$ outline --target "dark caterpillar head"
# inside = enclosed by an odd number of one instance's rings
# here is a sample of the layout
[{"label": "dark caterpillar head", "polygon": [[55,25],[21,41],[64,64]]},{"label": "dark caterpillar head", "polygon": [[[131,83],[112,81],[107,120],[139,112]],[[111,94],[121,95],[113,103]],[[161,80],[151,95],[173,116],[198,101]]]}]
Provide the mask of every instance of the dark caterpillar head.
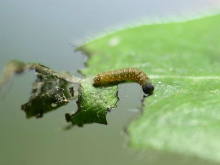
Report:
[{"label": "dark caterpillar head", "polygon": [[154,86],[151,84],[143,84],[142,87],[144,93],[150,95],[152,94],[154,90]]}]

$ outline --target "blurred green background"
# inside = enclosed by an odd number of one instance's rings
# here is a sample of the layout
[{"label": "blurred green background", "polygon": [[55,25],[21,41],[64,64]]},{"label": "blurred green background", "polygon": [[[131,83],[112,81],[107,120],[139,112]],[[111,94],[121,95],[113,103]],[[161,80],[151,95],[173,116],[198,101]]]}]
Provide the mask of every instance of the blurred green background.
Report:
[{"label": "blurred green background", "polygon": [[[104,33],[116,27],[135,24],[134,22],[141,23],[146,20],[152,20],[156,18],[166,19],[174,16],[183,17],[203,13],[211,9],[218,9],[220,5],[220,1],[210,0],[191,0],[183,1],[167,0],[147,1],[141,0],[135,1],[129,0],[115,1],[106,1],[96,0],[92,2],[88,1],[76,1],[65,0],[61,2],[57,1],[35,1],[19,0],[15,1],[1,0],[0,3],[0,70],[9,60],[16,59],[28,62],[38,62],[57,70],[69,71],[81,77],[76,71],[83,68],[87,58],[79,52],[73,52],[73,45],[77,45],[88,38],[96,37],[100,33]],[[45,164],[97,164],[163,164],[184,164],[188,161],[178,159],[180,158],[176,154],[176,159],[169,160],[169,155],[160,155],[158,160],[157,153],[148,153],[136,150],[130,149],[126,143],[127,136],[124,129],[129,123],[133,119],[139,114],[139,109],[141,105],[141,100],[143,95],[139,85],[135,84],[120,85],[119,94],[120,100],[116,109],[113,109],[107,116],[108,126],[95,124],[90,125],[86,125],[82,128],[75,127],[67,131],[62,130],[66,124],[64,116],[66,112],[73,113],[76,109],[76,104],[72,102],[56,111],[47,114],[41,119],[25,119],[25,113],[20,110],[20,105],[28,101],[31,90],[31,86],[35,79],[35,75],[32,71],[20,76],[15,76],[0,99],[0,164],[8,165]],[[193,158],[192,159],[201,164],[207,164],[207,162],[201,162]]]}]

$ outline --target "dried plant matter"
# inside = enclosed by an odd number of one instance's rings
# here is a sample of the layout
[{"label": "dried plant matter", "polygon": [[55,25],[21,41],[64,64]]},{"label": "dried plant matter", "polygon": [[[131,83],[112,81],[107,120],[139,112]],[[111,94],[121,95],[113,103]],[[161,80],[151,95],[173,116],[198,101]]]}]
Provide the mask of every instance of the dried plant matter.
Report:
[{"label": "dried plant matter", "polygon": [[[41,64],[35,63],[25,63],[17,60],[13,60],[8,63],[5,67],[3,71],[2,76],[0,83],[0,89],[2,90],[10,80],[14,74],[20,74],[27,70],[34,70],[38,73],[37,78],[33,85],[32,93],[28,103],[22,104],[21,109],[26,112],[26,117],[29,118],[34,116],[38,118],[43,117],[43,114],[47,113],[69,103],[74,98],[78,97],[77,106],[78,104],[78,111],[74,114],[66,114],[67,122],[70,122],[74,125],[82,126],[87,123],[94,123],[107,124],[106,117],[107,110],[115,107],[118,99],[117,96],[118,87],[115,85],[107,87],[93,87],[93,83],[91,79],[81,79],[76,77],[68,72],[61,72],[55,71]],[[78,96],[75,94],[78,93]],[[78,89],[78,91],[74,90]]]}]

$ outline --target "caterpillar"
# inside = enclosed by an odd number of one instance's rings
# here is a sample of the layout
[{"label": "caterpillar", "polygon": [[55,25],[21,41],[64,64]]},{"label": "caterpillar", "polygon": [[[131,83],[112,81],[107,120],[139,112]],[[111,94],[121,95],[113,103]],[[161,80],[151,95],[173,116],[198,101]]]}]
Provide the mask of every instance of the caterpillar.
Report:
[{"label": "caterpillar", "polygon": [[139,83],[142,87],[144,93],[149,95],[153,93],[154,89],[154,86],[152,85],[150,80],[148,76],[142,71],[136,68],[124,68],[126,69],[121,69],[113,71],[104,72],[99,74],[93,79],[94,83],[94,85],[101,85],[115,83],[125,81],[133,81]]}]

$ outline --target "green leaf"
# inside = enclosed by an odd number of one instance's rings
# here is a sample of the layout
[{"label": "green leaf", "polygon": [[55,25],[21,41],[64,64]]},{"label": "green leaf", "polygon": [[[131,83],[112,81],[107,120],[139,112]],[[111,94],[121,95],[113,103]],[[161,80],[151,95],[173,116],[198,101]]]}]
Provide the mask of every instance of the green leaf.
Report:
[{"label": "green leaf", "polygon": [[84,75],[95,75],[100,72],[110,70],[129,67],[139,68],[147,73],[155,86],[155,90],[154,95],[146,99],[144,103],[143,113],[137,120],[133,121],[128,128],[128,132],[130,136],[130,145],[135,148],[143,149],[165,153],[176,153],[184,155],[195,156],[211,160],[220,162],[220,59],[220,15],[208,17],[190,21],[148,25],[136,27],[113,33],[102,38],[91,41],[79,48],[90,57],[87,64],[88,68],[82,71]]},{"label": "green leaf", "polygon": [[91,80],[87,80],[81,82],[80,94],[77,102],[78,108],[77,112],[71,115],[70,114],[66,114],[66,120],[74,125],[83,126],[83,124],[95,123],[106,124],[107,124],[106,118],[106,114],[108,110],[112,109],[116,104],[118,100],[117,92],[118,90],[118,86],[114,85],[113,86],[95,87],[94,88],[93,83]]},{"label": "green leaf", "polygon": [[92,41],[86,44],[79,49],[85,52],[90,58],[87,64],[87,68],[81,72],[86,75],[95,75],[100,72],[122,68],[131,67],[136,67],[143,70],[150,75],[174,75],[179,76],[183,75],[190,76],[219,76],[219,72],[220,64],[219,66],[220,57],[219,55],[220,49],[219,45],[220,41],[219,25],[220,27],[220,15],[181,23],[172,23],[148,25],[137,27],[114,33],[103,38]]}]

